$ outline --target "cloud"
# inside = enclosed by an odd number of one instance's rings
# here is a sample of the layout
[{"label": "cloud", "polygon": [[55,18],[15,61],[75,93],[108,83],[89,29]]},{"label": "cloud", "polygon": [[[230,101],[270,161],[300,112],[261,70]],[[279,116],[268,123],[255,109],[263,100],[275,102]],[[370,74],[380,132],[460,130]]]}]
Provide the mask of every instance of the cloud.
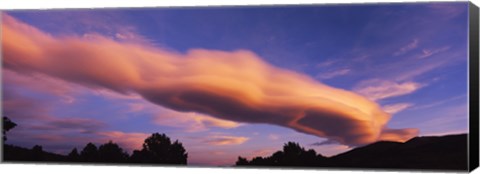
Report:
[{"label": "cloud", "polygon": [[4,69],[2,69],[3,79],[4,84],[12,86],[12,88],[20,86],[23,88],[26,88],[33,91],[45,93],[60,97],[61,101],[65,103],[75,103],[75,98],[77,87],[73,84],[57,79],[47,76],[39,74],[32,74],[28,76]]},{"label": "cloud", "polygon": [[320,146],[329,145],[333,145],[338,144],[338,142],[330,140],[324,140],[324,141],[312,143],[311,146]]},{"label": "cloud", "polygon": [[[77,134],[71,132],[61,131],[51,131],[47,132],[43,131],[39,133],[34,133],[21,130],[15,130],[15,136],[8,136],[13,138],[8,140],[11,143],[16,144],[20,144],[24,147],[30,147],[41,142],[41,144],[47,151],[51,151],[56,153],[65,154],[69,153],[73,148],[79,148],[80,151],[88,142],[92,142],[98,146],[105,143],[111,141],[118,144],[122,149],[131,154],[133,150],[141,149],[144,141],[151,134],[141,133],[133,133],[117,131],[102,131],[91,133],[87,135]],[[22,135],[22,138],[15,138]]]},{"label": "cloud", "polygon": [[276,134],[269,134],[268,137],[268,139],[273,140],[279,140],[280,138],[280,136]]},{"label": "cloud", "polygon": [[152,118],[154,124],[159,125],[173,127],[177,128],[181,128],[188,132],[196,132],[209,130],[209,128],[216,127],[218,128],[229,129],[238,127],[242,125],[240,123],[222,119],[220,119],[199,113],[193,112],[180,112],[165,108],[151,103],[142,99],[138,99],[130,101],[132,102],[128,104],[128,112],[135,113],[148,113]]},{"label": "cloud", "polygon": [[409,51],[414,49],[418,47],[419,40],[418,39],[414,39],[413,41],[408,44],[404,46],[397,51],[392,54],[395,56],[397,56],[402,55],[408,52]]},{"label": "cloud", "polygon": [[54,119],[48,124],[56,128],[52,130],[69,129],[79,129],[85,131],[91,131],[96,130],[100,128],[105,127],[105,123],[92,119],[70,117],[72,118],[60,118]]},{"label": "cloud", "polygon": [[400,83],[392,81],[377,79],[369,79],[371,80],[366,80],[359,83],[354,89],[354,91],[370,99],[375,101],[384,99],[394,97],[405,95],[412,93],[424,86],[424,85],[411,81]]},{"label": "cloud", "polygon": [[393,114],[400,112],[414,105],[410,103],[398,103],[396,104],[395,104],[383,106],[383,110],[388,113]]},{"label": "cloud", "polygon": [[274,153],[277,149],[271,148],[262,148],[264,149],[260,149],[252,151],[252,154],[248,156],[249,159],[260,156],[269,156]]},{"label": "cloud", "polygon": [[432,103],[427,104],[418,106],[411,108],[411,110],[425,109],[428,108],[436,107],[442,105],[443,105],[450,102],[455,101],[462,99],[464,101],[466,101],[467,97],[467,95],[463,94],[464,95],[453,96],[453,97],[442,100],[432,102]]},{"label": "cloud", "polygon": [[380,137],[379,140],[386,141],[397,141],[400,139],[408,140],[412,138],[412,135],[417,135],[419,134],[419,130],[417,129],[387,129],[389,130],[385,130]]},{"label": "cloud", "polygon": [[330,79],[338,76],[342,76],[347,74],[351,72],[351,69],[342,69],[338,70],[329,72],[323,73],[318,74],[317,77],[318,78],[322,80]]},{"label": "cloud", "polygon": [[231,121],[212,117],[205,115],[193,112],[179,112],[172,110],[162,108],[158,109],[159,108],[155,109],[154,123],[159,125],[175,127],[184,128],[186,131],[191,132],[205,131],[211,127],[215,127],[227,129],[239,127],[242,124],[235,122]]},{"label": "cloud", "polygon": [[[149,135],[144,133],[128,133],[117,131],[105,131],[106,125],[104,122],[94,119],[69,116],[59,116],[52,114],[53,107],[59,107],[58,102],[50,99],[55,97],[62,98],[66,95],[73,95],[75,89],[72,85],[65,82],[41,75],[27,76],[22,75],[3,69],[2,72],[4,76],[2,107],[2,115],[10,118],[19,125],[9,133],[8,142],[26,147],[30,147],[36,144],[40,144],[47,150],[57,153],[66,154],[74,147],[81,148],[88,142],[93,142],[98,144],[102,144],[111,140],[116,143],[129,152],[141,148],[142,141]],[[37,94],[48,94],[48,99],[37,98],[25,95],[21,90],[25,88],[33,91]],[[69,104],[62,101],[60,104]]]},{"label": "cloud", "polygon": [[34,100],[21,94],[17,91],[9,88],[9,87],[4,86],[2,90],[3,96],[1,106],[2,104],[2,115],[16,120],[26,120],[33,119],[44,120],[50,118],[49,109],[46,104],[38,100]]},{"label": "cloud", "polygon": [[[385,131],[394,135],[385,125],[391,117],[374,102],[353,92],[328,86],[317,81],[306,75],[272,66],[250,51],[242,50],[230,52],[199,49],[193,49],[184,54],[169,51],[136,42],[120,42],[94,33],[87,37],[69,36],[52,36],[4,14],[2,27],[3,61],[5,68],[22,74],[35,73],[49,76],[87,87],[93,90],[101,90],[105,89],[121,94],[139,96],[152,103],[181,112],[192,112],[205,114],[219,119],[237,122],[272,124],[290,128],[300,132],[330,139],[349,145],[360,145],[377,141]],[[406,93],[397,91],[384,93],[373,90],[379,96],[394,96]],[[407,83],[398,85],[411,92],[413,88],[419,88],[416,84]],[[405,141],[405,136],[399,136],[398,141]]]},{"label": "cloud", "polygon": [[208,137],[208,140],[203,141],[208,144],[217,146],[232,145],[237,145],[245,143],[249,138],[245,137],[237,136],[231,136],[219,135],[215,135],[211,137]]},{"label": "cloud", "polygon": [[429,57],[436,54],[449,50],[451,48],[448,46],[444,47],[443,47],[431,50],[429,49],[424,49],[422,50],[422,54],[418,55],[418,58],[422,59],[425,58]]},{"label": "cloud", "polygon": [[118,143],[121,147],[130,152],[137,149],[141,149],[143,143],[146,138],[150,136],[150,134],[132,132],[134,133],[129,133],[118,131],[105,131],[101,132],[96,133],[99,137],[97,141],[101,143],[105,143],[111,140],[113,142]]},{"label": "cloud", "polygon": [[328,60],[317,64],[316,66],[317,68],[321,68],[328,67],[336,63],[338,61],[334,60]]},{"label": "cloud", "polygon": [[104,123],[94,119],[74,117],[58,117],[51,114],[51,103],[47,101],[25,96],[14,90],[7,88],[3,89],[4,96],[2,103],[3,115],[12,119],[13,121],[18,123],[18,127],[28,128],[32,131],[61,131],[66,130],[82,132],[89,132],[98,130],[105,126]]},{"label": "cloud", "polygon": [[434,15],[439,17],[439,19],[448,20],[457,16],[465,12],[466,11],[468,11],[468,6],[465,5],[460,3],[456,4],[452,3],[432,3],[427,6],[429,8],[430,8]]}]

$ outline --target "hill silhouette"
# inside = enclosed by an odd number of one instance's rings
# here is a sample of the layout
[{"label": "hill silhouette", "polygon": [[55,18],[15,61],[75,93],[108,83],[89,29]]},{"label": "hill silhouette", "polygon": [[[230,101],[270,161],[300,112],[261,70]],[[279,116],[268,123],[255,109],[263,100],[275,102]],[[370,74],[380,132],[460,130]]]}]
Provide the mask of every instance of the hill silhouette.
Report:
[{"label": "hill silhouette", "polygon": [[331,157],[331,163],[333,167],[352,167],[356,168],[360,167],[375,168],[388,168],[411,169],[445,170],[467,170],[467,159],[468,155],[467,142],[468,134],[461,134],[459,135],[450,135],[438,137],[416,137],[404,143],[388,142],[379,142],[366,146],[354,149],[350,151]]},{"label": "hill silhouette", "polygon": [[3,161],[20,162],[36,162],[40,161],[51,162],[67,162],[69,159],[65,156],[58,154],[43,151],[40,146],[36,145],[31,149],[10,145],[5,144],[3,147]]},{"label": "hill silhouette", "polygon": [[[282,166],[288,166],[341,168],[367,168],[390,169],[407,169],[430,170],[467,170],[467,158],[468,154],[467,149],[467,134],[460,134],[458,135],[450,135],[438,137],[431,136],[425,137],[416,137],[404,143],[383,141],[360,147],[351,150],[328,158],[319,155],[315,158],[308,159],[304,158],[300,162],[287,164]],[[279,151],[268,157],[256,157],[249,161],[244,158],[240,157],[236,164],[238,166],[279,166],[277,162],[280,159],[274,154],[286,152]],[[290,145],[285,143],[284,149]]]}]

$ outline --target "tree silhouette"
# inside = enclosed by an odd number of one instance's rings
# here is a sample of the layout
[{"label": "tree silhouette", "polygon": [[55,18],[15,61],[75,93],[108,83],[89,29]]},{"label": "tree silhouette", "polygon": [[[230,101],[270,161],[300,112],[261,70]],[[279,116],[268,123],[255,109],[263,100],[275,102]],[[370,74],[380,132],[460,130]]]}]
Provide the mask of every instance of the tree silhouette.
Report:
[{"label": "tree silhouette", "polygon": [[13,128],[17,126],[17,124],[13,122],[7,117],[3,117],[3,125],[2,129],[3,139],[4,142],[7,140],[6,133]]},{"label": "tree silhouette", "polygon": [[236,164],[238,166],[244,165],[248,165],[248,163],[249,163],[247,159],[239,156],[237,161]]},{"label": "tree silhouette", "polygon": [[32,148],[32,160],[35,161],[42,161],[43,159],[43,152],[44,154],[42,146],[36,145]]},{"label": "tree silhouette", "polygon": [[120,163],[127,162],[129,156],[128,155],[128,154],[123,151],[123,149],[116,144],[111,141],[110,141],[107,143],[102,145],[98,148],[98,152],[99,162],[114,163]]},{"label": "tree silhouette", "polygon": [[96,146],[92,143],[88,143],[83,149],[80,154],[80,160],[83,162],[97,162],[98,160],[98,151]]},{"label": "tree silhouette", "polygon": [[249,161],[243,157],[239,157],[236,163],[237,166],[253,165],[256,166],[315,166],[321,164],[325,162],[327,158],[319,154],[317,155],[315,151],[311,149],[307,151],[297,143],[291,142],[287,142],[283,147],[283,151],[278,151],[274,153],[268,157],[256,157]]},{"label": "tree silhouette", "polygon": [[176,140],[173,144],[168,136],[164,134],[154,133],[149,137],[145,139],[142,146],[142,150],[135,150],[131,157],[131,161],[137,163],[151,163],[172,164],[187,164],[188,155],[182,144]]},{"label": "tree silhouette", "polygon": [[68,155],[67,157],[69,161],[73,162],[77,162],[80,161],[80,156],[77,150],[77,148],[74,148]]}]

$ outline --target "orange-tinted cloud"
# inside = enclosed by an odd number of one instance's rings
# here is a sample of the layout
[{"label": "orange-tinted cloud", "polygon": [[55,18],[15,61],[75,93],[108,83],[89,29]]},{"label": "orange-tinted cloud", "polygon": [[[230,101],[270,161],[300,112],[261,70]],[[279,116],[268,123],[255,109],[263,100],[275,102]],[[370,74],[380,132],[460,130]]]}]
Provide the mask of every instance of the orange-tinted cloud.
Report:
[{"label": "orange-tinted cloud", "polygon": [[237,145],[245,143],[249,138],[245,137],[237,136],[216,135],[211,136],[213,137],[208,137],[207,141],[206,139],[205,142],[206,143],[212,145],[218,146],[229,145]]},{"label": "orange-tinted cloud", "polygon": [[204,131],[211,127],[215,127],[227,129],[231,128],[235,128],[241,125],[235,122],[211,117],[193,112],[187,112],[189,113],[172,111],[173,110],[162,109],[154,118],[154,123],[161,125],[175,127],[184,128],[186,131],[191,132]]},{"label": "orange-tinted cloud", "polygon": [[184,54],[164,50],[136,42],[118,41],[96,34],[90,34],[83,37],[73,36],[55,37],[19,21],[3,13],[2,39],[4,68],[21,73],[37,73],[62,79],[71,83],[79,84],[96,90],[107,89],[123,94],[131,94],[138,95],[155,104],[182,112],[196,112],[235,122],[258,123],[272,124],[290,128],[300,132],[328,138],[344,144],[359,145],[374,142],[385,136],[398,138],[391,140],[402,141],[417,135],[410,131],[392,131],[385,127],[390,117],[374,102],[353,92],[324,85],[306,75],[272,66],[250,51],[242,50],[230,52],[199,49],[193,49]]},{"label": "orange-tinted cloud", "polygon": [[142,145],[145,139],[150,136],[150,134],[142,133],[129,133],[117,131],[105,131],[96,133],[99,137],[98,143],[99,142],[104,143],[110,141],[117,143],[123,148],[129,152],[132,152],[133,150],[137,150],[142,148]]},{"label": "orange-tinted cloud", "polygon": [[384,111],[388,113],[393,114],[400,112],[406,109],[411,107],[414,104],[408,103],[396,103],[398,104],[393,104],[384,106],[383,109]]}]

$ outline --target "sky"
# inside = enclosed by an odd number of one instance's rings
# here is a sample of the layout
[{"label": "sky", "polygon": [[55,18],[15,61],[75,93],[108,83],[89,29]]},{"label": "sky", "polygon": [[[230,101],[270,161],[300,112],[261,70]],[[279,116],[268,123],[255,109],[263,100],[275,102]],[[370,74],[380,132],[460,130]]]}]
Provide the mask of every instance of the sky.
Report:
[{"label": "sky", "polygon": [[444,135],[468,132],[467,93],[468,4],[464,2],[446,3],[381,4],[237,7],[100,9],[7,11],[2,12],[2,113],[19,125],[9,132],[7,143],[29,148],[37,144],[42,145],[44,150],[64,154],[75,148],[82,149],[89,141],[99,145],[110,140],[119,144],[129,153],[140,148],[144,139],[155,132],[164,133],[172,139],[181,141],[188,153],[188,165],[232,166],[239,155],[244,157],[267,156],[282,148],[284,142],[293,141],[326,156],[331,156],[356,147],[383,140],[404,142],[415,136]]}]

